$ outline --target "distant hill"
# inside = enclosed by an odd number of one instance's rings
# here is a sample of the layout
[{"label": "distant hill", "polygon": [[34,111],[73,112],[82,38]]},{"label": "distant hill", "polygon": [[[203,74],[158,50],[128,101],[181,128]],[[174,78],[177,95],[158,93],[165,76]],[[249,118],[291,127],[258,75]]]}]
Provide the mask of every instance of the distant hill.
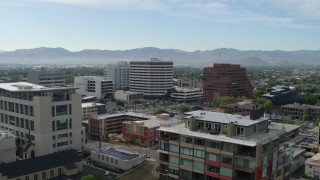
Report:
[{"label": "distant hill", "polygon": [[248,66],[296,65],[300,65],[304,64],[309,65],[320,65],[320,50],[279,51],[281,50],[271,51],[250,50],[244,51],[234,49],[222,48],[213,50],[189,52],[175,49],[162,49],[150,47],[141,48],[126,50],[84,50],[76,52],[72,52],[62,48],[55,48],[39,47],[41,48],[27,49],[20,49],[13,51],[0,51],[0,63],[40,64],[105,64],[121,60],[130,61],[149,60],[152,56],[164,60],[173,61],[175,65],[183,64],[190,65],[196,64],[197,65],[207,65],[215,63],[236,63]]}]

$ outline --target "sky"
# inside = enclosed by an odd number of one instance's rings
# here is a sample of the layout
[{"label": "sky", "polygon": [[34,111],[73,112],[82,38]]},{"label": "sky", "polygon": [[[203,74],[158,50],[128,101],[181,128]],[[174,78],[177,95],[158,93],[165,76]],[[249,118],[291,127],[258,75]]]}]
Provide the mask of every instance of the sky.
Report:
[{"label": "sky", "polygon": [[77,51],[85,49],[97,49],[122,50],[146,47],[156,47],[164,49],[178,49],[187,51],[204,50],[210,50],[218,48],[233,48],[243,50],[284,50],[288,51],[299,50],[320,50],[320,0],[0,0],[0,50],[6,50],[25,49],[41,47],[61,47],[73,51]]}]

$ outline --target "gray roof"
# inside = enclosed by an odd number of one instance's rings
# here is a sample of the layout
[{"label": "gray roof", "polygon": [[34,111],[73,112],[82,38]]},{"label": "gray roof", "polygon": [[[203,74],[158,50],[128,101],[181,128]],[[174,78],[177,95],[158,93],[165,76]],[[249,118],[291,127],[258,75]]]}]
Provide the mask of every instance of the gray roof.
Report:
[{"label": "gray roof", "polygon": [[129,160],[139,157],[139,155],[137,154],[135,154],[124,151],[113,148],[100,148],[102,149],[98,149],[94,150],[96,153],[109,155],[122,160]]},{"label": "gray roof", "polygon": [[262,118],[254,120],[251,120],[249,116],[245,116],[228,114],[223,113],[206,111],[198,110],[199,111],[194,111],[186,113],[184,114],[187,115],[185,118],[191,118],[192,116],[199,120],[214,122],[223,123],[227,124],[231,122],[235,123],[236,125],[245,126],[251,126],[251,125],[259,123],[263,121],[267,121],[269,119],[267,118]]},{"label": "gray roof", "polygon": [[17,92],[27,92],[34,91],[51,90],[55,90],[72,89],[77,89],[77,88],[72,86],[54,87],[46,87],[39,85],[34,84],[26,82],[15,82],[13,83],[0,83],[0,89],[3,89],[8,91]]}]

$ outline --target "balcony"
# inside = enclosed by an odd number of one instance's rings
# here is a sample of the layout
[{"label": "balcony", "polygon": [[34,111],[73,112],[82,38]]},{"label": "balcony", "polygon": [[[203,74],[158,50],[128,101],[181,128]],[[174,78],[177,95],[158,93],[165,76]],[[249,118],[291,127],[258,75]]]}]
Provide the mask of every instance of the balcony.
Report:
[{"label": "balcony", "polygon": [[235,169],[246,172],[251,173],[255,171],[256,165],[256,160],[255,158],[249,159],[245,159],[240,157],[236,157],[235,160],[234,165],[234,169]]}]

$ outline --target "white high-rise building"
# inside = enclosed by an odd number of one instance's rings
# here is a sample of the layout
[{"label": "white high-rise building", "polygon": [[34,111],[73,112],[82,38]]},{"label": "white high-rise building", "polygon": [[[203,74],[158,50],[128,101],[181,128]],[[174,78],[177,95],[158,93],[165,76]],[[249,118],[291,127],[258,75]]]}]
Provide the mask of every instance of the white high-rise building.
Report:
[{"label": "white high-rise building", "polygon": [[81,150],[83,145],[84,138],[81,122],[82,117],[81,108],[81,96],[75,92],[77,88],[73,87],[59,87],[51,88],[37,85],[25,82],[18,82],[14,83],[4,83],[0,84],[0,128],[8,130],[15,134],[17,138],[18,153],[25,158],[44,155],[68,149],[74,149]]},{"label": "white high-rise building", "polygon": [[108,64],[106,69],[105,76],[113,81],[114,85],[114,89],[118,89],[118,90],[122,89],[122,90],[129,87],[129,64],[125,61],[121,61],[116,63],[110,64]]},{"label": "white high-rise building", "polygon": [[27,73],[28,81],[30,83],[48,87],[55,86],[64,86],[66,82],[66,75],[65,71],[61,70],[34,70]]},{"label": "white high-rise building", "polygon": [[151,58],[151,61],[141,61],[137,62],[137,61],[130,62],[130,91],[135,92],[143,92],[144,97],[148,98],[161,97],[165,96],[168,90],[173,88],[173,62],[165,61],[161,61],[156,58]]},{"label": "white high-rise building", "polygon": [[76,76],[78,77],[74,77],[74,86],[78,88],[76,91],[76,92],[86,96],[94,96],[100,99],[100,98],[107,99],[113,95],[113,81],[105,77],[95,76]]}]

